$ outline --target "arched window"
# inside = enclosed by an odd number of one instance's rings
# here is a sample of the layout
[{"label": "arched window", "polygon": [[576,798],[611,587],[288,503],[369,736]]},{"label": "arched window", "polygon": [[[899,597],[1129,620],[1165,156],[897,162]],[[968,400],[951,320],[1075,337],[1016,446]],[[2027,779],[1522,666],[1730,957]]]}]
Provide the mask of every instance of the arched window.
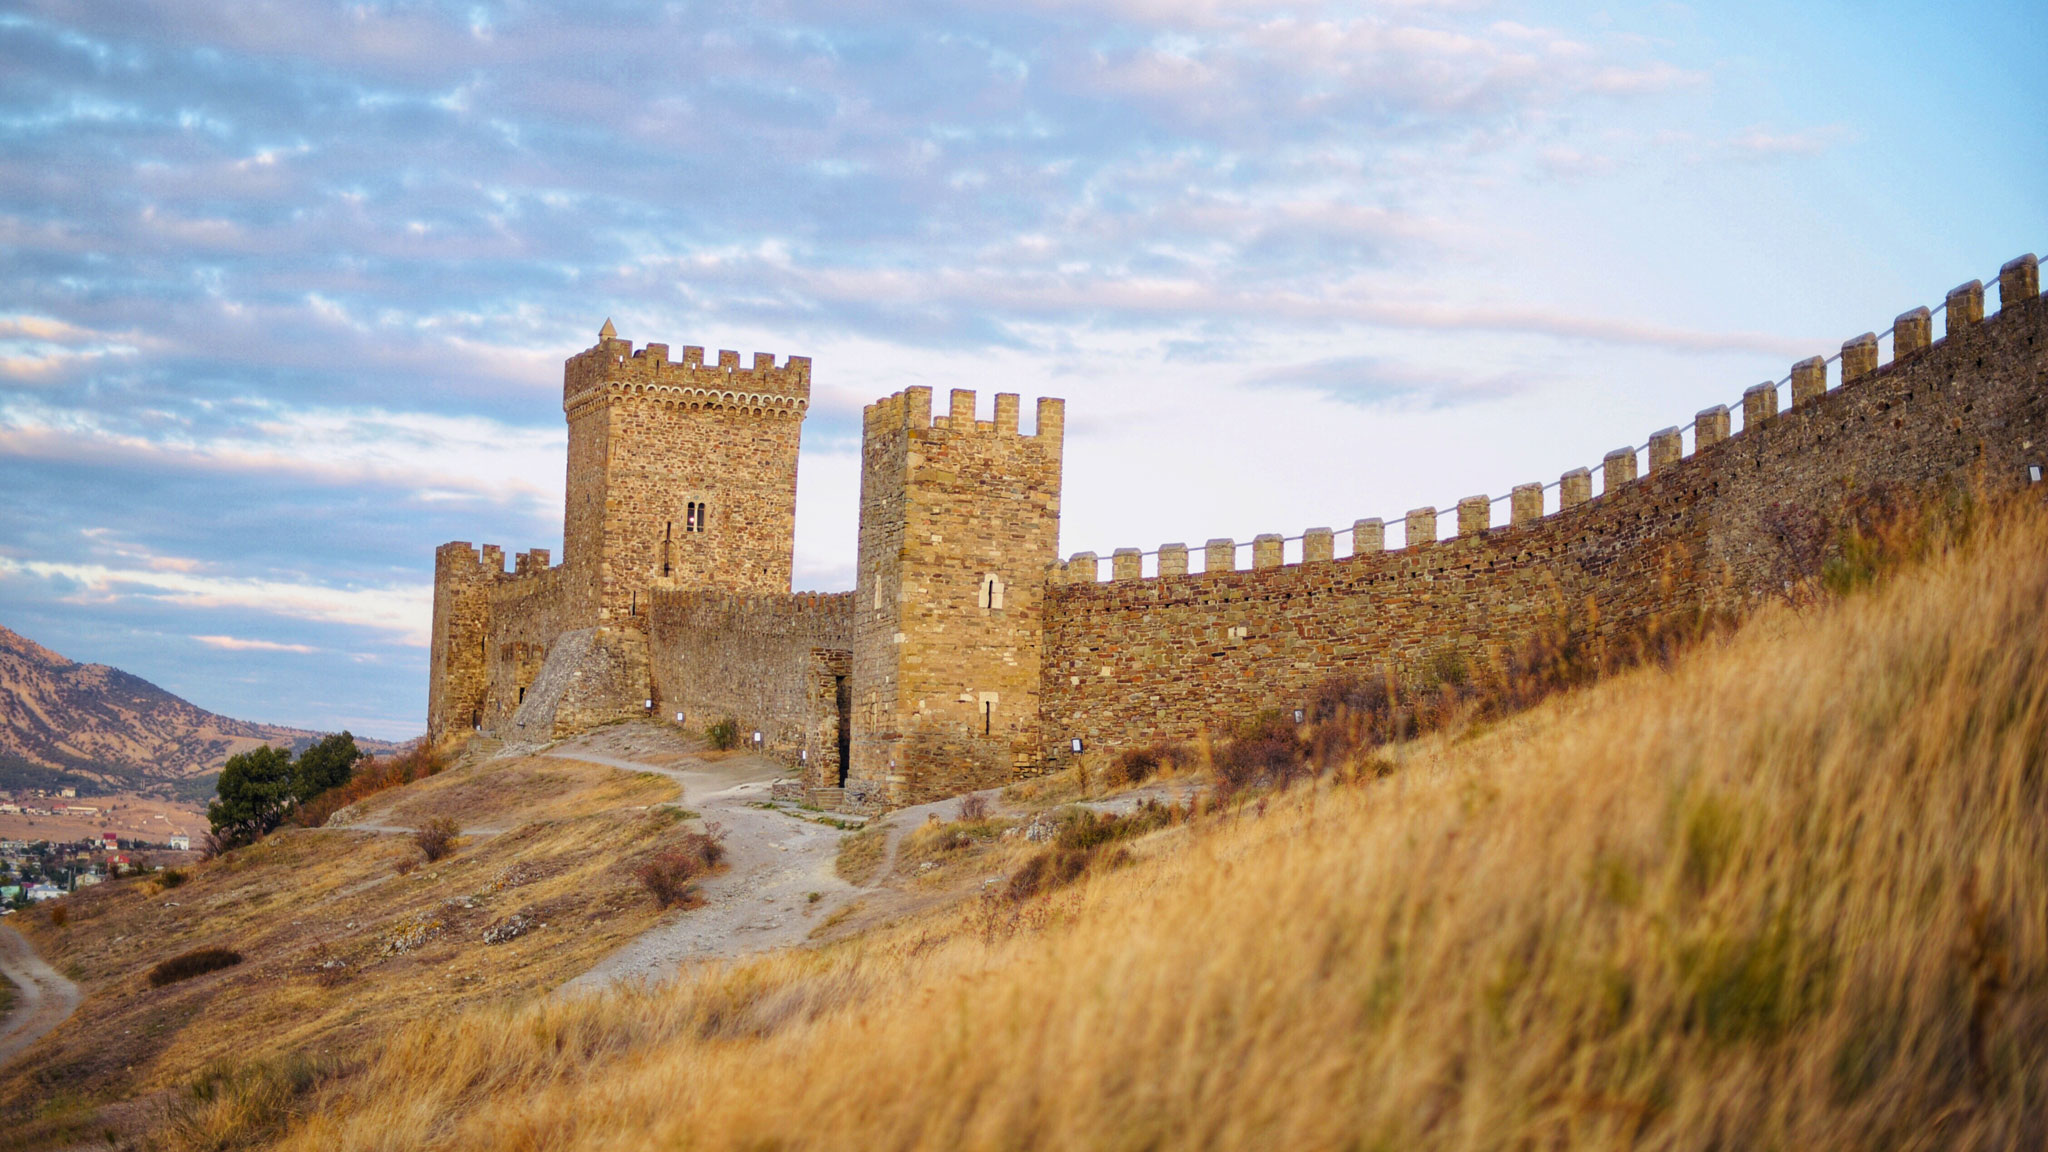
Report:
[{"label": "arched window", "polygon": [[978,591],[977,601],[980,608],[991,610],[1001,610],[1004,605],[1004,584],[996,574],[983,574]]}]

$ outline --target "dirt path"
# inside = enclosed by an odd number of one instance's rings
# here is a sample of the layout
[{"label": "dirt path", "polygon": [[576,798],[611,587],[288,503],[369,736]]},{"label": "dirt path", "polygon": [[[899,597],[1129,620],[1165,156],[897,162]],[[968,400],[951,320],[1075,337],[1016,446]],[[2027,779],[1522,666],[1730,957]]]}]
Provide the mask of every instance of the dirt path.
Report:
[{"label": "dirt path", "polygon": [[0,973],[17,986],[17,1001],[13,1009],[0,1024],[0,1065],[4,1063],[67,1019],[78,1006],[81,997],[77,987],[43,961],[26,939],[10,926],[0,924]]},{"label": "dirt path", "polygon": [[552,748],[543,755],[666,776],[682,786],[681,804],[699,814],[706,825],[719,825],[727,852],[727,871],[701,884],[704,905],[674,914],[562,988],[565,994],[596,990],[624,981],[666,979],[687,961],[736,957],[797,944],[860,891],[834,875],[834,865],[843,830],[764,806],[782,767],[764,758],[739,754],[711,762],[680,752],[638,753],[610,733]]}]

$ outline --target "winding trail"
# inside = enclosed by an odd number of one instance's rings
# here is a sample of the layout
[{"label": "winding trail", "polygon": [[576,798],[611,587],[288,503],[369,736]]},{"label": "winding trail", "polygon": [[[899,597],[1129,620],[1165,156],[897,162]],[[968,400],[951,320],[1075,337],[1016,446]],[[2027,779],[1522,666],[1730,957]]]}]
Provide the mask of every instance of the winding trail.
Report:
[{"label": "winding trail", "polygon": [[661,757],[681,764],[652,763],[616,749],[593,747],[594,740],[577,740],[545,752],[541,755],[660,775],[676,781],[682,788],[680,803],[697,812],[707,826],[718,825],[727,851],[726,871],[699,884],[704,905],[672,915],[562,987],[563,995],[598,990],[624,981],[666,979],[687,961],[736,957],[802,943],[816,927],[860,892],[833,872],[842,830],[764,805],[782,768],[770,760],[742,754],[711,762],[687,755]]},{"label": "winding trail", "polygon": [[11,926],[0,924],[0,974],[17,986],[17,1002],[0,1024],[0,1065],[6,1062],[69,1018],[81,1001],[77,986],[51,968],[35,951],[31,944]]},{"label": "winding trail", "polygon": [[595,991],[623,982],[666,980],[690,961],[733,958],[804,944],[818,927],[853,901],[885,891],[902,837],[935,813],[946,819],[958,807],[958,798],[900,809],[879,818],[889,833],[885,861],[871,885],[855,886],[837,876],[835,865],[844,830],[780,807],[768,807],[772,785],[786,770],[772,760],[742,753],[714,760],[672,749],[646,758],[627,747],[635,738],[629,730],[622,738],[600,733],[551,748],[538,754],[668,777],[682,786],[681,804],[720,829],[727,852],[727,870],[699,885],[705,904],[670,916],[561,988],[563,996]]}]

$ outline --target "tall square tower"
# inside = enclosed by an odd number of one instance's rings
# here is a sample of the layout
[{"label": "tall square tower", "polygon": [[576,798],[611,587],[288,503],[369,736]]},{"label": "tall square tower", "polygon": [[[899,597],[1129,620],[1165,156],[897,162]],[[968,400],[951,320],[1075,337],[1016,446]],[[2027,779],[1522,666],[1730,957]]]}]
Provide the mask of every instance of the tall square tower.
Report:
[{"label": "tall square tower", "polygon": [[563,401],[569,429],[564,541],[569,616],[584,626],[604,626],[644,616],[652,588],[696,588],[748,593],[789,593],[791,585],[798,448],[810,387],[810,359],[793,355],[779,368],[772,354],[755,354],[751,367],[741,367],[739,353],[721,350],[716,364],[706,364],[702,347],[683,347],[680,362],[671,362],[666,344],[652,343],[636,352],[607,321],[595,346],[566,360]]},{"label": "tall square tower", "polygon": [[1034,434],[1020,435],[1018,395],[997,394],[993,421],[976,421],[974,391],[954,390],[948,415],[932,418],[930,389],[910,388],[865,409],[859,555],[855,599],[851,752],[847,788],[906,804],[999,783],[1038,763],[1040,670],[1045,582],[1057,556],[1064,408],[1061,399],[1040,399]]}]

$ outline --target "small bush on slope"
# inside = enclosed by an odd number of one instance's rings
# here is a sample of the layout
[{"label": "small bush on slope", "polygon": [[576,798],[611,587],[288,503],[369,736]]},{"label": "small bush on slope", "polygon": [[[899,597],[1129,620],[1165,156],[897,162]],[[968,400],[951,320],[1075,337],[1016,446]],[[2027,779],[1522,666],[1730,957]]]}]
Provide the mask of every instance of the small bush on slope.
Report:
[{"label": "small bush on slope", "polygon": [[289,1147],[862,1147],[2005,1148],[2048,1144],[2048,531],[2048,514],[2029,506],[1982,530],[1973,542],[1822,613],[1773,612],[1667,670],[1652,667],[1565,697],[1463,743],[1422,742],[1390,778],[1278,796],[1265,816],[1198,820],[1180,850],[1086,882],[1068,919],[993,944],[963,930],[709,969],[662,992],[433,1021],[396,1036]]},{"label": "small bush on slope", "polygon": [[239,964],[244,960],[239,952],[216,947],[210,947],[187,952],[160,962],[151,969],[147,978],[151,987],[160,987]]}]

